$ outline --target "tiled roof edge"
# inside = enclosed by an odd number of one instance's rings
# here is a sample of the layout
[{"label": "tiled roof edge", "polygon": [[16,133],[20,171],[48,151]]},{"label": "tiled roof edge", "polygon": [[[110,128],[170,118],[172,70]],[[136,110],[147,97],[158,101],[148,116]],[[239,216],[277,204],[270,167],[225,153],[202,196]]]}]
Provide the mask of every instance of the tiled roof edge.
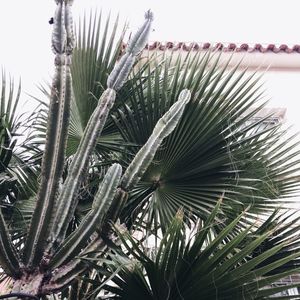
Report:
[{"label": "tiled roof edge", "polygon": [[241,44],[233,43],[213,43],[205,42],[207,43],[183,42],[165,42],[153,41],[146,45],[146,49],[151,50],[170,50],[177,51],[175,50],[194,51],[198,51],[211,49],[212,50],[218,50],[226,52],[245,52],[252,53],[250,52],[271,53],[284,53],[288,54],[293,53],[300,53],[300,44],[289,45],[285,44],[275,45],[277,44],[264,44],[256,43],[258,44],[239,43]]}]

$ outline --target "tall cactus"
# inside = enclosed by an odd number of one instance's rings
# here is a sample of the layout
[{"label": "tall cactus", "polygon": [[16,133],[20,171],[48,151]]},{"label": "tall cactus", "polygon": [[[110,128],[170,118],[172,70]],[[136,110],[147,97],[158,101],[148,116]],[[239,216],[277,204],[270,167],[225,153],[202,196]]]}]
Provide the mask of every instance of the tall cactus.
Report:
[{"label": "tall cactus", "polygon": [[56,1],[57,6],[54,18],[54,26],[52,38],[52,48],[55,55],[55,73],[52,85],[46,141],[45,153],[43,157],[41,183],[37,196],[37,202],[24,250],[24,262],[29,268],[33,268],[38,265],[43,254],[49,232],[49,224],[55,208],[55,201],[57,196],[60,179],[62,174],[65,155],[65,149],[67,138],[68,126],[70,110],[70,105],[72,94],[70,66],[72,52],[74,41],[72,27],[71,6],[73,1]]},{"label": "tall cactus", "polygon": [[83,173],[87,166],[89,158],[96,144],[96,138],[100,135],[103,128],[109,112],[114,103],[116,95],[116,91],[120,89],[124,83],[133,65],[136,56],[144,47],[149,34],[153,17],[151,12],[149,10],[145,15],[145,21],[138,33],[134,36],[129,44],[125,54],[116,65],[109,76],[107,82],[108,87],[103,93],[100,99],[97,107],[93,113],[85,129],[84,134],[74,158],[69,171],[69,174],[64,185],[63,191],[58,200],[59,205],[57,210],[56,219],[53,230],[53,233],[50,244],[56,241],[59,245],[64,237],[64,236],[71,217],[72,217],[77,203],[75,196],[80,185]]},{"label": "tall cactus", "polygon": [[54,26],[52,38],[52,49],[55,55],[55,72],[52,85],[45,150],[42,163],[41,182],[36,198],[36,205],[32,218],[27,238],[20,258],[10,238],[5,221],[0,210],[0,262],[7,275],[15,279],[12,295],[34,297],[49,294],[67,285],[87,267],[78,259],[78,255],[105,248],[108,235],[111,224],[116,221],[127,198],[128,191],[140,180],[154,156],[164,138],[171,133],[176,126],[190,97],[190,93],[185,90],[180,94],[179,99],[159,121],[147,143],[143,146],[131,163],[122,178],[122,169],[119,164],[115,164],[110,167],[98,189],[91,209],[74,232],[66,237],[67,228],[76,208],[78,200],[77,193],[87,170],[90,157],[95,147],[96,141],[102,130],[116,98],[116,93],[123,85],[135,62],[135,58],[145,46],[151,27],[153,16],[149,10],[145,15],[145,22],[128,44],[126,52],[115,66],[107,80],[107,88],[99,99],[98,105],[90,118],[77,151],[73,158],[66,180],[60,188],[64,163],[71,101],[73,96],[70,68],[74,42],[71,7],[74,1],[68,0],[55,0],[57,6],[54,18]]}]

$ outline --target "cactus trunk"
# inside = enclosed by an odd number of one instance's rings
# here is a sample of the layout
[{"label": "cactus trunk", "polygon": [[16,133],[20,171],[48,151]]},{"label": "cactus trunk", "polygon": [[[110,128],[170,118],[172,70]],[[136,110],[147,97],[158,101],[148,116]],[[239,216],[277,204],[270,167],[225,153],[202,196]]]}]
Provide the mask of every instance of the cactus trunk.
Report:
[{"label": "cactus trunk", "polygon": [[[122,169],[119,164],[113,164],[108,170],[94,198],[92,207],[75,230],[66,238],[66,233],[69,223],[73,216],[78,202],[77,193],[86,171],[98,138],[101,133],[115,100],[117,91],[122,87],[135,62],[135,58],[145,46],[151,27],[152,15],[150,11],[146,13],[144,24],[130,41],[125,54],[115,66],[107,80],[107,88],[100,97],[98,105],[89,120],[77,151],[73,158],[66,180],[60,189],[65,159],[65,152],[71,103],[73,95],[70,67],[73,47],[73,30],[71,10],[72,0],[56,0],[57,7],[54,19],[54,28],[52,38],[52,49],[55,55],[55,73],[52,84],[45,150],[42,163],[41,182],[37,195],[36,204],[29,230],[23,250],[23,262],[20,263],[13,245],[6,234],[0,236],[0,241],[7,244],[0,252],[0,261],[7,274],[15,279],[13,292],[17,295],[35,299],[62,289],[69,284],[86,269],[86,265],[80,260],[79,256],[92,254],[96,257],[100,256],[99,248],[103,251],[107,248],[106,242],[113,238],[110,231],[112,224],[116,222],[127,199],[129,190],[140,180],[164,138],[171,133],[177,124],[190,97],[190,93],[186,90],[181,93],[179,99],[159,121],[147,143],[143,146],[127,169],[121,181]],[[0,230],[7,234],[6,224],[0,211]]]},{"label": "cactus trunk", "polygon": [[67,1],[57,1],[57,7],[54,20],[54,27],[52,39],[52,48],[55,54],[55,64],[56,68],[51,91],[50,107],[46,139],[46,145],[42,165],[41,184],[37,196],[37,201],[36,208],[34,212],[24,250],[24,261],[28,268],[34,268],[39,264],[44,252],[49,235],[50,223],[55,213],[55,203],[59,185],[63,169],[70,111],[70,105],[72,94],[72,83],[70,69],[71,57],[73,46],[73,39],[71,11],[71,4]]}]

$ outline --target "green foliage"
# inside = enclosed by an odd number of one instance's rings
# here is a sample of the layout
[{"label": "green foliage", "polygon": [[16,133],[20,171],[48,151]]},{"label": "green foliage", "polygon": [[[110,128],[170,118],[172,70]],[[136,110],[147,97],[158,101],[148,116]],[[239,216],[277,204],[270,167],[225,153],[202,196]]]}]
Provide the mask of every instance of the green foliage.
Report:
[{"label": "green foliage", "polygon": [[178,209],[182,206],[190,213],[203,219],[207,218],[220,195],[224,192],[223,211],[233,218],[248,207],[247,216],[248,221],[258,214],[271,213],[276,206],[284,206],[287,202],[286,198],[297,194],[298,178],[295,174],[299,168],[299,151],[294,147],[299,143],[290,138],[287,146],[287,132],[278,124],[263,127],[264,118],[254,122],[252,118],[266,105],[261,100],[259,77],[254,74],[247,75],[246,71],[238,72],[237,67],[229,71],[226,65],[221,67],[218,63],[219,59],[218,54],[203,53],[188,57],[185,61],[175,60],[171,57],[166,57],[163,64],[158,63],[151,75],[149,66],[147,78],[128,96],[126,104],[120,107],[114,118],[122,136],[126,142],[141,145],[147,140],[157,120],[174,102],[182,88],[190,89],[192,96],[180,122],[174,131],[167,139],[157,153],[142,180],[131,192],[121,220],[130,226],[136,222],[146,222],[157,226],[158,222],[166,227]]},{"label": "green foliage", "polygon": [[[14,208],[17,202],[32,195],[37,183],[37,178],[35,172],[36,168],[27,163],[28,159],[32,153],[32,149],[26,147],[25,144],[30,139],[31,135],[27,128],[32,121],[30,115],[17,115],[16,111],[20,100],[21,84],[18,85],[16,94],[14,93],[15,85],[11,78],[7,84],[7,75],[2,71],[1,97],[0,104],[0,242],[1,246],[0,255],[0,263],[6,275],[13,277],[20,277],[20,270],[21,266],[16,249],[12,241],[22,238],[22,231],[19,232],[17,225],[11,235],[10,229],[13,221]],[[26,133],[23,141],[18,141],[18,138]]]},{"label": "green foliage", "polygon": [[[0,238],[1,242],[0,261],[7,275],[13,277],[15,281],[13,291],[18,293],[36,296],[48,294],[64,287],[87,268],[77,259],[78,254],[102,249],[104,245],[102,237],[108,238],[110,227],[109,223],[115,221],[117,217],[116,213],[122,206],[122,202],[127,199],[127,191],[119,187],[122,169],[119,164],[112,165],[108,170],[94,198],[91,209],[82,220],[80,224],[71,234],[67,234],[69,223],[72,219],[78,202],[78,191],[86,172],[98,138],[103,129],[116,97],[116,91],[122,87],[135,61],[135,57],[144,47],[151,28],[153,18],[151,12],[145,13],[145,21],[142,27],[132,39],[125,53],[114,67],[107,79],[107,87],[99,99],[99,103],[88,120],[77,150],[73,158],[62,187],[60,187],[64,169],[71,105],[73,94],[71,71],[71,59],[74,43],[71,9],[71,1],[57,1],[52,39],[52,49],[55,55],[55,72],[51,89],[44,153],[41,168],[41,181],[35,199],[35,204],[25,242],[21,241],[18,246],[14,245],[4,219],[0,211]],[[155,153],[165,137],[173,131],[190,97],[186,96],[181,99],[161,118],[150,142],[146,145],[147,149]],[[154,154],[141,153],[137,159],[141,161],[147,160],[147,164],[151,163]],[[134,167],[134,173],[139,173],[135,181],[136,184],[147,168],[143,167],[140,172]],[[17,255],[17,250],[22,253]]]},{"label": "green foliage", "polygon": [[[52,49],[55,55],[55,72],[51,86],[41,88],[50,103],[40,102],[40,108],[21,123],[15,114],[20,95],[20,87],[13,102],[13,85],[11,81],[7,100],[5,78],[3,74],[0,113],[0,198],[2,209],[0,213],[0,261],[3,272],[2,279],[9,277],[13,293],[30,294],[37,297],[53,294],[61,298],[76,299],[96,299],[99,292],[110,291],[114,299],[195,299],[195,295],[200,299],[264,299],[287,287],[271,288],[273,282],[298,271],[299,261],[298,220],[277,216],[277,210],[298,193],[299,152],[294,142],[280,124],[265,126],[269,116],[253,122],[253,118],[264,106],[258,75],[239,70],[238,64],[233,70],[219,64],[221,54],[212,52],[190,53],[183,59],[173,53],[146,57],[142,52],[151,30],[153,15],[148,11],[143,25],[124,48],[124,28],[118,36],[118,19],[112,24],[96,13],[84,17],[77,28],[77,42],[74,41],[71,8],[73,1],[57,0],[52,39]],[[16,131],[27,123],[31,124],[33,129],[22,144],[17,143]],[[156,248],[150,253],[144,247],[149,236],[154,237]],[[263,224],[255,222],[259,216],[269,216]],[[196,230],[194,235],[188,238],[187,233],[192,227]],[[134,239],[135,233],[143,237],[138,241]]]},{"label": "green foliage", "polygon": [[[229,224],[218,234],[214,234],[214,228],[217,224],[215,220],[219,211],[219,203],[213,211],[210,219],[205,222],[201,228],[187,237],[183,219],[183,212],[179,211],[163,237],[158,248],[152,253],[147,254],[140,241],[136,240],[127,232],[119,235],[131,258],[117,252],[111,254],[112,259],[110,262],[104,261],[105,268],[98,268],[99,272],[106,275],[102,281],[103,288],[117,295],[115,299],[206,299],[269,299],[269,296],[299,285],[299,283],[278,287],[270,287],[273,282],[299,271],[299,267],[291,268],[279,271],[279,268],[291,260],[300,257],[300,251],[291,252],[279,259],[278,257],[282,250],[289,244],[289,240],[277,241],[276,245],[253,256],[252,253],[262,244],[273,238],[274,229],[265,230],[249,240],[253,227],[250,226],[231,237],[229,243],[226,239],[237,225],[242,215],[239,216]],[[279,296],[272,296],[272,299],[284,299]],[[271,274],[273,270],[277,270],[276,274]]]},{"label": "green foliage", "polygon": [[[0,104],[0,189],[0,203],[8,208],[9,204],[14,203],[17,197],[22,199],[32,194],[36,186],[36,179],[35,172],[36,168],[28,163],[29,157],[37,150],[25,146],[32,136],[32,134],[28,129],[33,120],[31,115],[26,114],[18,115],[16,111],[19,104],[21,89],[21,82],[17,87],[17,91],[15,91],[16,86],[11,78],[7,84],[7,75],[2,71],[1,97]],[[24,136],[23,141],[19,141],[19,136]]]}]

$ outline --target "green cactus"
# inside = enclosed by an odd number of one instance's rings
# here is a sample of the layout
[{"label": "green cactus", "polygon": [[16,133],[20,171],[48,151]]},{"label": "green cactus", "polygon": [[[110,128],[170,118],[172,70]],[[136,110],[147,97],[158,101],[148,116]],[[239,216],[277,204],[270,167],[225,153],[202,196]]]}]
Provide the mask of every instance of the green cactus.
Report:
[{"label": "green cactus", "polygon": [[[275,213],[261,227],[247,226],[260,213],[267,213],[282,202],[275,198],[291,196],[297,187],[299,177],[295,176],[297,151],[286,149],[285,141],[277,143],[284,134],[275,127],[256,132],[256,126],[263,124],[263,120],[244,126],[259,108],[247,114],[249,108],[260,96],[252,75],[242,81],[246,71],[235,78],[237,67],[228,73],[227,65],[219,69],[218,59],[209,53],[189,57],[181,63],[180,56],[173,67],[173,57],[164,57],[163,61],[147,59],[147,63],[142,65],[143,59],[131,75],[140,75],[127,78],[145,45],[151,30],[153,16],[151,11],[146,12],[144,24],[130,40],[123,55],[119,54],[120,46],[113,54],[114,37],[107,39],[108,21],[105,27],[102,43],[98,39],[100,27],[92,26],[98,22],[91,18],[87,35],[79,31],[79,46],[75,48],[71,7],[72,0],[55,0],[57,6],[54,18],[52,41],[55,69],[51,90],[45,146],[41,167],[40,182],[36,196],[16,201],[13,210],[27,213],[22,232],[18,232],[8,216],[6,207],[0,210],[0,264],[11,286],[12,293],[1,297],[39,299],[54,294],[62,299],[95,299],[102,288],[126,299],[150,297],[163,298],[171,293],[183,295],[177,280],[181,275],[189,300],[194,298],[194,289],[206,293],[198,283],[201,278],[212,289],[207,298],[218,295],[219,289],[213,284],[217,274],[221,285],[227,269],[238,276],[229,278],[230,288],[234,290],[241,289],[243,296],[245,283],[249,285],[253,293],[259,289],[262,296],[276,293],[263,288],[269,284],[265,277],[257,280],[256,271],[269,277],[269,270],[279,272],[274,275],[277,279],[296,272],[291,266],[298,266],[299,252],[295,225],[297,218],[278,231],[276,226],[282,225]],[[12,151],[6,144],[5,122],[3,105],[5,93],[2,86],[1,102],[0,155],[5,161],[0,172],[8,166]],[[161,238],[160,233],[165,234],[157,245],[154,263],[152,254],[143,253],[143,239],[154,233],[156,242]],[[111,128],[114,135],[108,142],[114,145],[106,152],[98,151],[99,141]],[[186,240],[184,223],[198,225],[196,239]],[[96,180],[87,201],[81,193],[91,173]],[[65,153],[72,133],[77,139],[70,152]],[[132,236],[135,230],[144,235],[142,241],[136,241]],[[240,281],[242,264],[246,265],[247,276]],[[5,184],[18,179],[3,176]],[[132,266],[132,257],[136,260],[138,268]],[[127,248],[128,253],[123,252],[120,243]],[[97,154],[97,165],[91,167]],[[255,248],[266,238],[267,243]],[[192,270],[198,266],[196,277]],[[84,101],[90,96],[94,102]],[[116,285],[110,287],[111,279]],[[190,282],[196,283],[191,289]],[[0,290],[2,277],[0,273]]]},{"label": "green cactus", "polygon": [[108,171],[105,176],[97,192],[93,203],[92,208],[82,221],[79,226],[63,243],[54,256],[50,261],[48,267],[52,268],[56,268],[68,262],[73,258],[78,255],[87,241],[96,230],[100,230],[106,220],[105,217],[114,199],[120,179],[122,170],[121,166],[118,164],[114,164]]},{"label": "green cactus", "polygon": [[188,90],[184,90],[180,93],[178,101],[173,104],[169,110],[157,123],[154,129],[152,134],[148,140],[145,144],[139,151],[131,163],[128,167],[125,173],[122,178],[121,187],[127,191],[137,184],[151,163],[158,149],[164,138],[166,138],[175,128],[182,115],[183,111],[191,96],[190,92]]},{"label": "green cactus", "polygon": [[43,255],[43,250],[45,249],[49,232],[49,225],[55,212],[55,203],[57,196],[59,184],[63,169],[63,163],[65,156],[65,150],[68,128],[68,123],[70,111],[70,105],[72,93],[70,67],[73,41],[73,34],[70,27],[71,4],[67,1],[58,1],[54,19],[54,26],[52,38],[52,48],[55,55],[55,72],[51,92],[50,108],[46,138],[45,154],[43,160],[41,182],[37,197],[37,205],[31,223],[30,228],[24,249],[24,264],[30,268],[36,267]]},{"label": "green cactus", "polygon": [[74,213],[78,201],[77,196],[78,190],[87,170],[90,157],[94,150],[97,138],[101,133],[116,98],[116,92],[121,88],[133,66],[136,57],[145,46],[151,27],[153,16],[149,10],[145,15],[145,21],[143,25],[130,41],[125,54],[121,58],[108,77],[107,88],[99,99],[98,104],[89,120],[77,151],[72,160],[67,177],[62,187],[60,187],[64,164],[71,103],[73,95],[70,68],[74,42],[71,8],[73,1],[65,0],[56,1],[57,6],[54,18],[54,25],[52,39],[52,49],[55,55],[55,74],[52,82],[45,151],[42,162],[41,181],[36,198],[36,206],[33,213],[27,238],[22,251],[22,256],[18,257],[17,252],[9,236],[8,229],[3,216],[0,211],[0,262],[7,275],[11,276],[15,281],[13,289],[14,294],[37,296],[46,295],[62,287],[71,281],[86,268],[77,257],[80,253],[98,250],[106,246],[100,236],[107,237],[111,224],[117,220],[120,210],[127,198],[128,189],[136,184],[142,176],[163,139],[173,131],[181,116],[184,108],[190,97],[189,92],[185,91],[180,95],[179,99],[159,122],[149,140],[141,150],[126,171],[121,183],[122,167],[118,164],[112,165],[108,170],[94,198],[93,204],[91,209],[74,232],[66,237],[68,225]]}]

